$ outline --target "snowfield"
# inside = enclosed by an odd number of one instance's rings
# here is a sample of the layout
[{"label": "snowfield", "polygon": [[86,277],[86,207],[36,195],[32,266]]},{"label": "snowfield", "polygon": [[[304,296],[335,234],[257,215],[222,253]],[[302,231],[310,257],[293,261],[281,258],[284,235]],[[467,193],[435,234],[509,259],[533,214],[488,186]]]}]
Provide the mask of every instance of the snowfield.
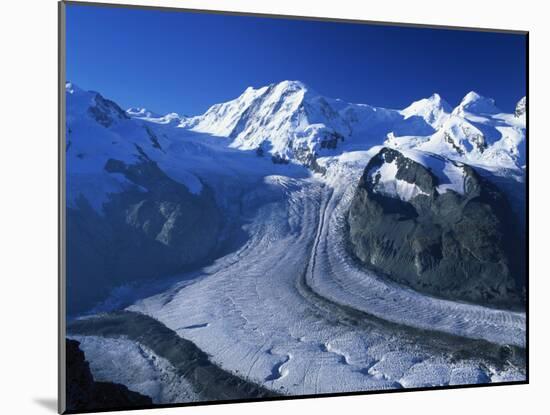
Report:
[{"label": "snowfield", "polygon": [[[72,142],[82,150],[68,157],[68,203],[74,205],[80,196],[88,199],[99,213],[105,199],[129,185],[124,179],[105,172],[102,167],[109,156],[132,161],[136,146],[123,140],[130,133],[169,176],[198,195],[206,184],[214,190],[218,204],[233,223],[239,224],[239,237],[227,235],[229,250],[209,264],[191,272],[171,277],[168,285],[159,280],[157,290],[137,290],[134,297],[124,290],[128,310],[151,316],[209,355],[211,361],[227,372],[279,393],[295,395],[525,380],[526,313],[500,310],[430,297],[391,282],[358,264],[346,248],[346,215],[356,187],[366,165],[384,142],[417,162],[430,166],[441,182],[438,192],[463,192],[464,183],[461,162],[484,167],[493,172],[508,171],[520,172],[524,162],[525,115],[503,114],[492,101],[470,92],[454,111],[438,94],[417,102],[400,112],[323,98],[300,83],[288,82],[257,89],[249,88],[238,99],[211,107],[204,115],[187,118],[172,114],[161,116],[142,108],[127,110],[127,120],[106,129],[79,115],[90,96],[70,84],[68,94],[79,98],[67,117],[70,131],[93,131],[99,143]],[[192,401],[197,398],[186,379],[175,374],[168,363],[145,347],[125,338],[77,337],[97,378],[124,384],[159,403]],[[385,166],[380,184],[384,193],[407,201],[421,190],[414,185],[395,179],[395,171]],[[297,163],[297,144],[306,146],[322,169],[315,173]],[[288,164],[275,164],[269,156],[279,154],[290,159]],[[147,129],[154,133],[162,150],[154,149]],[[266,154],[259,158],[255,149],[264,145]],[[118,289],[106,303],[117,304]],[[125,368],[139,367],[143,370],[130,373]]]}]

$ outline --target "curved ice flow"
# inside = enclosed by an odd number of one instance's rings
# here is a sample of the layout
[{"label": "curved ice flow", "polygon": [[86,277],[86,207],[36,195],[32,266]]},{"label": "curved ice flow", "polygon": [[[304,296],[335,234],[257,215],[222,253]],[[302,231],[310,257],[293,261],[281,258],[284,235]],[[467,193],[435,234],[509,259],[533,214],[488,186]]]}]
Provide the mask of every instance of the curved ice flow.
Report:
[{"label": "curved ice flow", "polygon": [[[139,301],[129,309],[150,315],[195,344],[211,356],[213,361],[228,370],[283,393],[305,394],[483,382],[525,379],[525,372],[513,366],[497,367],[482,357],[454,359],[453,353],[466,345],[446,347],[423,336],[414,336],[395,328],[362,321],[351,321],[337,303],[346,304],[389,320],[421,326],[432,325],[447,332],[478,333],[474,328],[487,327],[495,333],[491,338],[506,338],[505,333],[489,323],[500,324],[487,316],[499,315],[495,311],[424,298],[410,291],[384,284],[375,277],[355,268],[345,255],[337,240],[326,236],[330,226],[342,226],[341,213],[349,199],[348,194],[337,203],[338,197],[329,197],[333,188],[315,179],[296,179],[280,176],[270,176],[252,190],[243,202],[245,212],[250,212],[244,229],[250,238],[242,248],[204,268],[193,282],[184,282],[161,294]],[[335,303],[325,301],[305,291],[299,282],[304,276],[313,289]],[[453,311],[449,316],[434,316],[428,306],[433,302],[444,311]],[[428,317],[411,318],[411,309],[426,312]],[[377,295],[387,295],[387,300],[369,294],[370,286]],[[480,318],[487,323],[472,322],[467,318]],[[452,318],[458,318],[460,323],[452,324]],[[394,304],[394,297],[401,302]]]},{"label": "curved ice flow", "polygon": [[346,305],[386,320],[418,328],[438,331],[470,338],[486,340],[493,343],[525,347],[526,336],[525,332],[526,322],[524,313],[493,309],[479,306],[434,298],[397,285],[377,277],[374,273],[357,266],[345,248],[344,232],[346,215],[355,189],[336,187],[325,200],[315,249],[305,278],[309,286],[320,295],[338,303]]}]

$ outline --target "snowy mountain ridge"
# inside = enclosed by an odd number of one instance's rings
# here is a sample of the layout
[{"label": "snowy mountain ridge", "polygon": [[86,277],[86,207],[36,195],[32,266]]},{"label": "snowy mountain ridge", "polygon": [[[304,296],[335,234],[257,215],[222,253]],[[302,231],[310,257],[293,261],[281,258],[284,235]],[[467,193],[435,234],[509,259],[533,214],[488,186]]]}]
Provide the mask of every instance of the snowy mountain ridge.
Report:
[{"label": "snowy mountain ridge", "polygon": [[126,110],[126,114],[130,117],[159,124],[169,124],[174,122],[181,123],[185,118],[174,112],[164,115],[160,115],[145,108],[139,107],[133,107]]},{"label": "snowy mountain ridge", "polygon": [[[484,97],[473,91],[467,93],[458,106],[453,108],[438,94],[417,101],[402,110],[389,109],[362,104],[347,103],[341,100],[324,97],[299,81],[285,81],[256,89],[249,87],[236,99],[210,107],[204,114],[182,120],[178,127],[228,138],[232,147],[244,150],[262,149],[284,159],[300,161],[358,149],[367,149],[373,145],[383,143],[390,147],[428,151],[469,163],[490,167],[519,168],[525,164],[525,118],[514,114],[507,114],[498,109],[493,99]],[[525,104],[525,97],[518,103],[519,113]]]},{"label": "snowy mountain ridge", "polygon": [[248,87],[238,98],[211,106],[204,114],[188,118],[174,113],[159,115],[145,108],[133,108],[123,111],[117,105],[96,93],[86,92],[69,82],[66,85],[67,94],[73,97],[81,97],[85,94],[97,94],[99,105],[94,98],[80,99],[71,106],[68,116],[75,110],[92,111],[103,114],[104,119],[98,121],[110,125],[120,119],[132,119],[144,125],[165,125],[163,137],[178,135],[178,129],[224,138],[226,147],[272,155],[275,162],[294,162],[308,166],[317,165],[317,160],[351,151],[363,151],[379,144],[401,150],[415,150],[433,153],[455,160],[490,169],[521,169],[525,164],[525,97],[518,102],[515,112],[511,114],[503,113],[491,98],[486,98],[471,90],[454,109],[438,94],[414,102],[402,110],[389,109],[324,97],[300,81],[285,81],[258,88]]}]

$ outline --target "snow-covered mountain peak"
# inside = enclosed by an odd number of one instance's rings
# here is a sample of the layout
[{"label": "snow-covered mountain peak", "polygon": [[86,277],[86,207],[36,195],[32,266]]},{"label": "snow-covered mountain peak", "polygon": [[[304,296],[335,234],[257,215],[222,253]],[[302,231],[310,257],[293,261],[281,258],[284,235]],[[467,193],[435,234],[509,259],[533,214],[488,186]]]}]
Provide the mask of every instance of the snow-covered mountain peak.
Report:
[{"label": "snow-covered mountain peak", "polygon": [[485,98],[475,91],[472,90],[465,95],[462,100],[462,104],[467,104],[465,103],[474,102],[482,99]]},{"label": "snow-covered mountain peak", "polygon": [[87,92],[74,83],[70,81],[66,81],[68,82],[65,82],[65,92],[69,94],[75,94]]},{"label": "snow-covered mountain peak", "polygon": [[271,101],[274,101],[286,98],[292,96],[297,99],[303,99],[306,95],[309,97],[314,97],[319,95],[304,83],[296,80],[285,80],[280,82],[257,88],[251,87],[246,88],[245,91],[235,100],[244,103],[249,102],[252,100],[261,96],[270,96]]},{"label": "snow-covered mountain peak", "polygon": [[265,94],[274,95],[272,96],[290,95],[298,93],[304,93],[308,91],[312,92],[312,90],[301,81],[291,80],[285,80],[280,82],[270,84],[266,86],[256,88],[252,86],[247,87],[241,95],[235,99],[227,102],[213,105],[211,108],[217,108],[226,104],[236,102],[240,104],[245,104]]},{"label": "snow-covered mountain peak", "polygon": [[67,93],[72,94],[76,92],[80,91],[80,88],[69,81],[68,80],[65,84],[65,88]]},{"label": "snow-covered mountain peak", "polygon": [[271,141],[270,152],[274,154],[282,154],[287,152],[289,143],[295,138],[296,134],[301,135],[311,124],[317,124],[317,130],[328,123],[327,117],[337,122],[338,114],[325,100],[300,81],[285,80],[281,82],[258,88],[249,87],[238,97],[230,101],[214,105],[202,115],[183,121],[180,127],[230,138],[232,146],[243,149],[255,149],[266,140]]},{"label": "snow-covered mountain peak", "polygon": [[285,80],[275,84],[271,84],[276,88],[282,90],[296,91],[303,90],[310,90],[310,89],[306,84],[301,81],[295,80]]},{"label": "snow-covered mountain peak", "polygon": [[279,102],[283,100],[291,100],[297,103],[302,101],[305,97],[312,98],[319,95],[301,81],[284,80],[278,83],[270,84],[267,88],[266,92],[271,102]]},{"label": "snow-covered mountain peak", "polygon": [[104,127],[109,127],[121,120],[126,120],[130,118],[127,113],[118,106],[115,102],[105,98],[100,93],[93,91],[86,91],[80,88],[71,82],[66,82],[67,116],[69,120],[75,117],[80,117],[84,115],[91,118]]},{"label": "snow-covered mountain peak", "polygon": [[470,92],[466,94],[459,105],[454,109],[453,113],[460,115],[466,112],[477,114],[494,114],[502,112],[496,107],[494,99],[485,97],[481,95],[474,91],[470,91]]},{"label": "snow-covered mountain peak", "polygon": [[319,94],[301,81],[293,80],[285,80],[280,82],[271,84],[266,87],[260,88],[265,94],[270,96],[270,101],[277,101],[289,99],[291,96],[293,100],[301,101],[305,99],[311,99],[319,96]]},{"label": "snow-covered mountain peak", "polygon": [[429,98],[425,98],[414,102],[403,110],[401,112],[405,119],[415,116],[421,117],[430,125],[435,129],[439,129],[448,117],[452,110],[451,106],[438,94],[434,93]]},{"label": "snow-covered mountain peak", "polygon": [[88,91],[83,89],[74,83],[69,81],[67,81],[65,85],[65,90],[67,98],[69,96],[73,99],[81,100],[91,99],[98,93],[93,91]]},{"label": "snow-covered mountain peak", "polygon": [[421,99],[412,103],[411,105],[413,105],[417,103],[422,103],[425,105],[439,106],[443,106],[447,109],[451,108],[447,102],[443,99],[439,93],[434,92],[433,94],[426,98]]}]

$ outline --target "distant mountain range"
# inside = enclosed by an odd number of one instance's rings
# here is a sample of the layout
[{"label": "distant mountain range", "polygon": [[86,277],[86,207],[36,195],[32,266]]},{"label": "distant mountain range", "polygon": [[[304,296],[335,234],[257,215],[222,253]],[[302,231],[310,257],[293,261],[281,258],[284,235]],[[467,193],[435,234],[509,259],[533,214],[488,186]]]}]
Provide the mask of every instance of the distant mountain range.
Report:
[{"label": "distant mountain range", "polygon": [[452,108],[437,92],[430,97],[414,102],[403,110],[387,109],[364,104],[347,103],[341,100],[324,97],[299,81],[284,81],[257,89],[248,88],[236,99],[211,106],[204,114],[193,117],[180,117],[176,114],[159,116],[143,109],[126,111],[130,116],[158,123],[179,122],[178,127],[228,138],[232,147],[247,150],[263,147],[270,153],[284,159],[305,160],[304,154],[320,156],[382,144],[396,148],[412,148],[435,153],[474,164],[492,167],[521,168],[525,163],[525,97],[519,101],[514,114],[503,113],[496,105],[493,99],[486,98],[472,91],[467,94],[456,108]]}]

